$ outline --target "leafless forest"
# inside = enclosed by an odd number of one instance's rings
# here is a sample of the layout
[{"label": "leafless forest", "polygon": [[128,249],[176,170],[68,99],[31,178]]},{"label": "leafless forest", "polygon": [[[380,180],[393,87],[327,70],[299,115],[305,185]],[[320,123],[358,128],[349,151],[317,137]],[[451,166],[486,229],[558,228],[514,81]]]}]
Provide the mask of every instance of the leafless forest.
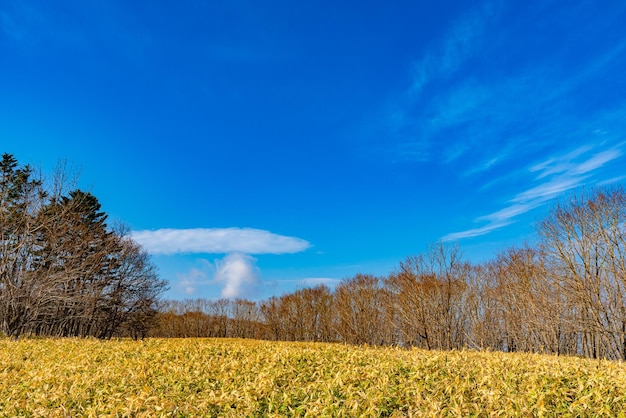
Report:
[{"label": "leafless forest", "polygon": [[465,261],[457,244],[433,243],[424,253],[406,258],[385,277],[360,274],[342,281],[333,290],[325,286],[306,288],[259,302],[244,300],[158,300],[166,285],[156,274],[147,254],[124,234],[123,228],[109,228],[95,196],[76,190],[66,193],[68,181],[59,170],[46,188],[29,167],[19,168],[16,161],[5,153],[0,168],[0,332],[15,337],[23,334],[84,336],[233,337],[304,341],[330,341],[375,345],[394,345],[442,350],[470,348],[509,351],[522,351],[626,360],[626,194],[621,187],[584,190],[554,203],[547,217],[536,225],[536,241],[502,251],[489,261],[478,265]]}]

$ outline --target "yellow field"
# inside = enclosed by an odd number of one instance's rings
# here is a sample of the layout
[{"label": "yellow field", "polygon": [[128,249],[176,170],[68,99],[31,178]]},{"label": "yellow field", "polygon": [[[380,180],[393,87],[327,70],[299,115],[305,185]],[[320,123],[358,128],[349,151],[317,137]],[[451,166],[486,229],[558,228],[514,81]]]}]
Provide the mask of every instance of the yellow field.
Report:
[{"label": "yellow field", "polygon": [[433,352],[387,348],[356,347],[334,344],[286,343],[241,340],[193,339],[152,339],[141,342],[68,339],[38,339],[14,341],[0,338],[0,416],[318,416],[619,416],[626,417],[626,366],[622,363],[535,355],[474,352]]}]

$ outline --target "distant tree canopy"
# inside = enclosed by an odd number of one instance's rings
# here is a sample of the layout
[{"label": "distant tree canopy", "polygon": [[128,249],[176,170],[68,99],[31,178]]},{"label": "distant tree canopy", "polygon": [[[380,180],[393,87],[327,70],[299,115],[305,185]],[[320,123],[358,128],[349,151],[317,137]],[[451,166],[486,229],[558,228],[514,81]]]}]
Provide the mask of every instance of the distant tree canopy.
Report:
[{"label": "distant tree canopy", "polygon": [[108,338],[122,331],[138,335],[145,334],[155,313],[155,304],[158,297],[166,288],[166,282],[160,279],[146,252],[126,235],[122,228],[112,229],[106,223],[107,218],[97,198],[90,193],[76,189],[65,193],[69,185],[63,172],[54,174],[52,184],[46,184],[28,165],[21,167],[12,155],[4,154],[0,162],[0,332],[16,338],[24,334],[60,336],[92,336]]}]

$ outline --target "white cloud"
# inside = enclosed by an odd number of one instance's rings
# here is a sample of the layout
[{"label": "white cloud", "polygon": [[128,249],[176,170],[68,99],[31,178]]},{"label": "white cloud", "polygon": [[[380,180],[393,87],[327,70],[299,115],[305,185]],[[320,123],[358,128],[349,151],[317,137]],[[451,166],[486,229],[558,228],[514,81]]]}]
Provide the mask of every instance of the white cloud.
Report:
[{"label": "white cloud", "polygon": [[221,284],[223,287],[220,295],[225,298],[240,298],[253,296],[258,290],[260,286],[260,271],[256,265],[256,259],[248,255],[239,253],[227,254],[222,260],[216,260],[216,265],[215,282]]},{"label": "white cloud", "polygon": [[210,254],[223,254],[236,252],[248,254],[278,254],[295,253],[303,251],[311,247],[310,243],[303,239],[275,234],[268,231],[248,228],[196,228],[194,229],[164,229],[135,231],[131,233],[133,239],[141,245],[151,254],[201,253]]},{"label": "white cloud", "polygon": [[561,156],[555,157],[529,167],[529,172],[540,172],[536,180],[543,180],[540,184],[519,193],[508,202],[512,204],[500,210],[487,215],[476,218],[476,222],[487,222],[485,226],[445,235],[442,240],[449,241],[481,236],[511,224],[513,219],[518,216],[538,207],[572,189],[582,185],[592,176],[591,172],[622,156],[621,144],[611,149],[599,152],[588,158],[580,160],[587,153],[592,150],[593,146],[583,146]]},{"label": "white cloud", "polygon": [[574,161],[591,150],[593,146],[584,146],[577,149],[560,157],[552,158],[535,165],[530,168],[530,172],[539,172],[538,179],[544,178],[551,175],[564,173],[570,176],[583,174],[601,167],[607,163],[618,158],[622,155],[621,144],[618,144],[616,147],[597,153],[590,158],[580,162]]},{"label": "white cloud", "polygon": [[196,265],[186,272],[175,273],[176,280],[172,283],[174,290],[184,297],[202,297],[219,289],[221,298],[255,298],[261,288],[261,272],[256,264],[257,260],[249,255],[238,253],[230,253],[221,258],[211,261],[204,259],[196,259]]},{"label": "white cloud", "polygon": [[446,235],[442,237],[442,241],[452,241],[484,235],[495,230],[507,226],[513,222],[509,222],[501,221],[499,222],[491,223],[485,226],[464,231],[452,233]]},{"label": "white cloud", "polygon": [[580,174],[588,172],[596,169],[601,167],[605,164],[621,156],[622,154],[621,150],[617,149],[612,149],[602,152],[598,153],[588,160],[576,166],[573,171],[576,174]]},{"label": "white cloud", "polygon": [[565,175],[552,179],[537,186],[520,193],[512,199],[512,202],[542,202],[553,198],[566,191],[581,185],[582,183],[587,177],[580,177],[576,176],[572,177]]},{"label": "white cloud", "polygon": [[511,202],[532,202],[537,204],[553,198],[561,194],[566,191],[581,185],[590,177],[589,173],[602,167],[606,164],[620,157],[622,152],[619,145],[608,150],[602,151],[582,161],[573,161],[583,156],[592,149],[592,146],[584,146],[577,149],[560,157],[550,159],[541,163],[535,165],[530,168],[531,172],[539,171],[538,180],[552,175],[559,174],[546,181],[517,195]]},{"label": "white cloud", "polygon": [[549,159],[540,163],[534,165],[528,169],[532,172],[539,172],[538,179],[540,179],[555,174],[563,173],[571,170],[573,165],[572,160],[591,150],[591,146],[587,145],[578,148],[571,152],[559,157]]},{"label": "white cloud", "polygon": [[505,222],[517,216],[527,212],[536,207],[536,205],[528,204],[514,204],[491,214],[477,218],[477,221],[487,220],[493,223],[500,223]]}]

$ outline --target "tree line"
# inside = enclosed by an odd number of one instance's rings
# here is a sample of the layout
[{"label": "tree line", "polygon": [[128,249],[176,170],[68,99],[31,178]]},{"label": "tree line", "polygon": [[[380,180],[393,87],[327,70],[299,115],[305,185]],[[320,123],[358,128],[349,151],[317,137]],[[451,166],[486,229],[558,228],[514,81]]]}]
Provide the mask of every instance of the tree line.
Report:
[{"label": "tree line", "polygon": [[326,286],[305,288],[257,302],[242,299],[161,301],[158,306],[159,313],[148,335],[164,337],[236,337],[299,341],[333,341],[357,344],[388,345],[444,350],[465,348],[514,352],[518,351],[626,360],[626,194],[621,186],[578,192],[556,203],[545,219],[536,224],[536,241],[500,251],[492,260],[474,265],[464,259],[458,245],[440,242],[431,244],[423,254],[407,257],[395,270],[383,278],[361,273],[343,280],[332,290]]},{"label": "tree line", "polygon": [[118,226],[113,228],[107,225],[107,218],[97,198],[88,192],[72,188],[74,182],[62,165],[47,182],[29,165],[21,166],[11,154],[3,154],[0,163],[0,333],[16,338],[22,335],[72,336],[93,336],[104,338],[122,334],[137,336],[145,335],[156,316],[155,303],[167,285],[158,275],[146,252],[129,237],[124,227]]},{"label": "tree line", "polygon": [[258,302],[241,299],[167,301],[159,299],[167,284],[158,275],[147,253],[129,237],[124,226],[110,226],[96,196],[76,188],[62,166],[47,181],[30,166],[20,166],[12,155],[4,154],[0,162],[0,334],[15,337],[27,335],[110,337],[114,336],[205,337],[235,337],[277,340],[343,342],[356,344],[389,345],[444,350],[463,348],[546,353],[626,360],[626,192],[620,186],[581,191],[555,203],[548,215],[536,225],[536,240],[500,251],[493,259],[476,265],[465,260],[458,245],[440,242],[431,244],[424,253],[405,258],[394,271],[383,277],[361,273],[343,280],[332,289],[326,286],[306,287]]}]

